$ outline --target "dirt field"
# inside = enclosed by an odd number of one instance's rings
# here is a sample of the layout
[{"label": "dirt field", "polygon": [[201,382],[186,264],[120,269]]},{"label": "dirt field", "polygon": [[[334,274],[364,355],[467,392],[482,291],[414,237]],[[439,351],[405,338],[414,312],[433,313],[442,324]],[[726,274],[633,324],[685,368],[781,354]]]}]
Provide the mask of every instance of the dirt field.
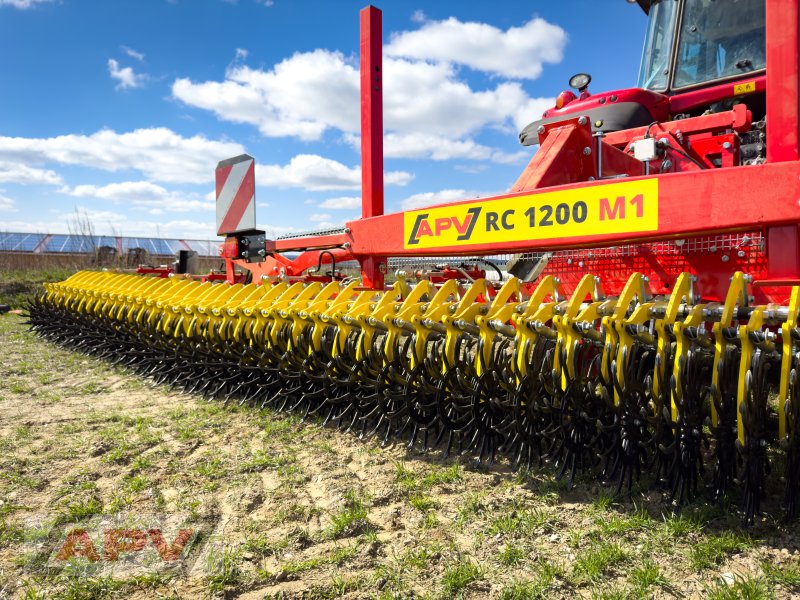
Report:
[{"label": "dirt field", "polygon": [[[572,492],[553,480],[547,467],[526,476],[515,474],[503,463],[487,468],[465,457],[442,461],[438,453],[422,454],[399,444],[381,450],[377,441],[298,420],[293,416],[224,405],[170,392],[96,360],[58,349],[27,332],[20,315],[0,315],[0,598],[197,597],[418,598],[652,598],[750,598],[787,597],[800,592],[797,524],[782,525],[777,487],[762,522],[745,534],[732,507],[708,507],[704,501],[687,508],[679,519],[670,515],[660,492],[650,490],[644,480],[632,503],[616,504],[587,475]],[[179,569],[104,570],[82,557],[54,566],[53,556],[67,532],[84,523],[90,532],[101,516],[146,514],[177,517],[200,531]]]}]

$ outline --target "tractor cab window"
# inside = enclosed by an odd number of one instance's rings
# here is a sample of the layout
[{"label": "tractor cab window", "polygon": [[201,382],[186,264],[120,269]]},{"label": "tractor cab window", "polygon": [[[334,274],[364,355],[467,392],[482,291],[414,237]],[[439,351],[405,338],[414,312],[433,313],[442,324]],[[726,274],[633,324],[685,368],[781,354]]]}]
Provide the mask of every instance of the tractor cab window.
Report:
[{"label": "tractor cab window", "polygon": [[656,91],[662,91],[667,89],[668,79],[678,4],[678,0],[660,0],[652,4],[649,11],[649,23],[643,53],[638,83],[638,87]]},{"label": "tractor cab window", "polygon": [[765,44],[765,0],[685,0],[680,29],[673,87],[680,88],[735,76],[764,69],[766,65]]}]

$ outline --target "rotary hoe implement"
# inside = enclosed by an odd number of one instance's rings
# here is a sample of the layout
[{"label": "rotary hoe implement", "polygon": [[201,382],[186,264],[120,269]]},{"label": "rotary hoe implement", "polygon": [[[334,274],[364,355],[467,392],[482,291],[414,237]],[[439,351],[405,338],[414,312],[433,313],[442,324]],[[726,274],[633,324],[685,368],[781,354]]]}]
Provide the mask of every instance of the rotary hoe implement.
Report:
[{"label": "rotary hoe implement", "polygon": [[362,216],[341,228],[269,239],[256,227],[254,158],[243,154],[217,166],[217,222],[226,274],[223,282],[165,271],[153,273],[82,272],[52,285],[30,307],[31,327],[48,340],[125,365],[152,380],[212,398],[310,415],[358,434],[446,453],[466,453],[488,462],[502,456],[518,469],[549,467],[571,486],[578,473],[593,474],[619,494],[629,494],[638,479],[660,486],[676,508],[697,498],[740,498],[744,523],[754,523],[768,490],[782,485],[786,517],[795,517],[800,501],[800,147],[799,9],[795,0],[637,0],[649,20],[638,88],[589,94],[589,75],[577,74],[549,111],[521,131],[522,145],[539,147],[508,194],[397,213],[383,213],[381,14],[371,6],[361,12]]}]

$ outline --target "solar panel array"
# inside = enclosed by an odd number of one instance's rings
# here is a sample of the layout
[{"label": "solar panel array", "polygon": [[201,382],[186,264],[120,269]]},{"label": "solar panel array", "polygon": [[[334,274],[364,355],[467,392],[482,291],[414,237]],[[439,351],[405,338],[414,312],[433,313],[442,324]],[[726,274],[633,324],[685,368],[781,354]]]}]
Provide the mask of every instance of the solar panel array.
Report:
[{"label": "solar panel array", "polygon": [[180,250],[193,250],[201,256],[218,256],[217,250],[221,242],[216,240],[192,240],[130,237],[94,236],[55,234],[0,232],[0,252],[74,253],[85,253],[92,252],[101,247],[111,247],[123,255],[133,248],[141,248],[153,255],[175,255]]},{"label": "solar panel array", "polygon": [[18,233],[0,233],[0,251],[9,251],[32,252],[45,236],[42,234]]}]

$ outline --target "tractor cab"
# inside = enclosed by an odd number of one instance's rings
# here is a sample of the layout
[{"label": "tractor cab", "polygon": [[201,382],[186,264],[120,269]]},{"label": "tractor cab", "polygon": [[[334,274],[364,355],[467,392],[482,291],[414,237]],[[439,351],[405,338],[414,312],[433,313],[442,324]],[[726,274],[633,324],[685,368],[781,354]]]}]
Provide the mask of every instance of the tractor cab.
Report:
[{"label": "tractor cab", "polygon": [[559,94],[554,107],[545,111],[542,118],[528,125],[520,134],[520,142],[526,146],[538,143],[539,126],[585,115],[591,119],[593,130],[606,133],[699,114],[729,109],[734,103],[745,102],[756,118],[763,117],[765,110],[765,71],[766,67],[765,0],[628,0],[638,4],[649,17],[637,88],[590,95],[587,87],[592,78],[587,74],[576,75],[569,81],[579,94],[568,91]]}]

